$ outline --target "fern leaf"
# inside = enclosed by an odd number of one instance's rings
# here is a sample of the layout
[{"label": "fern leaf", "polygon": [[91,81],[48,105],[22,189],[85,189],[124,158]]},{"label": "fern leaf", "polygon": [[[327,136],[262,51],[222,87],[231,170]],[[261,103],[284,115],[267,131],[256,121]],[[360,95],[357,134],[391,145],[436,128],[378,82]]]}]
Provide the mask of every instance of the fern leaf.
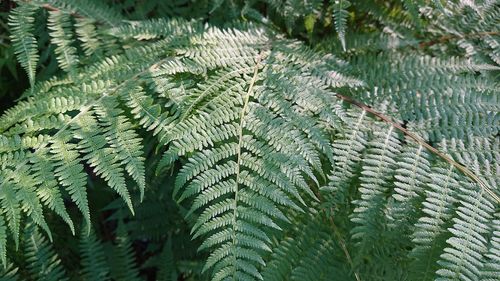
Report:
[{"label": "fern leaf", "polygon": [[77,18],[75,25],[75,31],[78,39],[82,44],[82,48],[86,56],[91,56],[92,54],[100,52],[100,46],[101,44],[98,38],[97,29],[96,31],[95,22],[91,19],[83,18]]},{"label": "fern leaf", "polygon": [[60,184],[65,187],[68,192],[82,214],[87,224],[90,224],[90,214],[86,190],[86,175],[84,172],[83,165],[79,162],[77,148],[75,144],[68,143],[67,136],[61,136],[61,138],[55,139],[52,142],[51,147],[51,151],[53,154],[53,158],[56,162],[55,174]]},{"label": "fern leaf", "polygon": [[50,11],[48,19],[48,27],[50,31],[49,33],[51,37],[51,43],[56,46],[55,51],[59,65],[64,71],[74,74],[79,62],[76,48],[72,46],[72,41],[70,16],[62,12],[58,11]]},{"label": "fern leaf", "polygon": [[367,144],[367,129],[365,123],[367,112],[363,111],[360,112],[348,111],[349,119],[345,119],[350,125],[346,131],[333,142],[334,155],[334,163],[336,163],[329,179],[330,180],[328,185],[322,188],[323,191],[334,193],[334,196],[341,200],[347,197],[349,182],[353,177],[359,163],[362,158],[361,154]]},{"label": "fern leaf", "polygon": [[[453,210],[453,205],[456,201],[456,193],[458,189],[458,183],[456,179],[457,176],[453,170],[453,166],[446,169],[436,168],[432,171],[430,177],[432,181],[429,185],[430,189],[426,193],[426,199],[423,205],[423,210],[424,216],[420,217],[417,223],[413,234],[412,235],[415,246],[409,256],[413,258],[413,262],[410,266],[411,274],[414,274],[423,280],[431,280],[435,278],[436,262],[442,249],[440,248],[446,238],[446,229],[449,225]],[[429,263],[422,263],[425,259]]]},{"label": "fern leaf", "polygon": [[383,210],[381,204],[384,204],[384,198],[388,188],[386,184],[392,176],[392,172],[396,164],[394,160],[400,149],[400,145],[393,127],[391,126],[384,132],[374,132],[375,137],[369,144],[369,149],[368,154],[363,161],[362,176],[360,177],[361,183],[359,190],[361,198],[355,201],[356,207],[353,212],[352,221],[357,224],[352,230],[352,238],[361,240],[360,244],[369,242],[372,234],[379,232],[373,227],[380,224],[376,220],[380,218],[380,212]]},{"label": "fern leaf", "polygon": [[89,227],[82,227],[82,231],[80,239],[80,251],[82,259],[81,262],[82,269],[81,270],[84,280],[109,280],[109,269],[107,263],[103,245],[98,241],[94,231],[90,231],[90,234],[86,229]]},{"label": "fern leaf", "polygon": [[457,211],[458,217],[453,219],[454,224],[450,231],[453,234],[451,238],[447,239],[448,246],[443,251],[438,262],[442,267],[436,273],[444,280],[479,279],[483,265],[483,256],[487,251],[487,241],[483,238],[485,234],[490,234],[490,228],[489,223],[492,217],[490,215],[494,210],[494,206],[485,197],[482,192],[474,188],[470,188],[470,184],[462,183],[460,198],[462,202]]},{"label": "fern leaf", "polygon": [[107,143],[105,136],[98,133],[102,131],[102,130],[98,124],[96,118],[91,115],[87,115],[81,117],[76,124],[79,128],[76,138],[81,140],[78,145],[79,150],[86,155],[84,158],[87,162],[94,170],[97,175],[102,177],[108,184],[112,188],[122,197],[132,212],[133,212],[133,208],[130,196],[126,184],[123,168],[118,161],[118,158],[113,155],[113,149],[104,147]]},{"label": "fern leaf", "polygon": [[87,18],[94,19],[109,26],[115,26],[121,23],[123,16],[117,11],[110,7],[106,4],[98,1],[86,0],[70,0],[60,1],[58,0],[40,1],[37,0],[38,3],[43,4],[48,3],[64,12],[68,14],[77,14],[83,17]]},{"label": "fern leaf", "polygon": [[106,251],[110,256],[108,256],[108,260],[110,265],[111,271],[111,276],[114,280],[133,281],[140,281],[139,272],[135,264],[135,259],[131,243],[129,239],[122,221],[120,221],[117,229],[116,246]]},{"label": "fern leaf", "polygon": [[335,24],[335,28],[337,32],[339,40],[340,40],[343,50],[346,51],[345,36],[348,13],[346,9],[350,7],[350,2],[346,0],[335,0],[333,4],[333,15]]},{"label": "fern leaf", "polygon": [[176,271],[176,267],[175,262],[174,255],[172,247],[172,239],[170,235],[168,239],[164,244],[160,258],[159,257],[160,263],[160,267],[158,272],[157,281],[174,281],[178,280],[178,275]]},{"label": "fern leaf", "polygon": [[57,180],[54,174],[55,168],[53,163],[49,161],[50,157],[45,149],[42,154],[40,152],[41,157],[35,157],[31,160],[33,162],[33,169],[36,173],[41,183],[37,190],[37,194],[41,202],[61,217],[68,225],[72,233],[75,232],[73,223],[66,209],[63,198],[59,190]]},{"label": "fern leaf", "polygon": [[7,219],[7,224],[13,236],[16,245],[16,249],[18,248],[19,244],[20,227],[21,219],[21,212],[20,203],[16,193],[14,187],[11,183],[8,183],[2,188],[1,197],[2,208]]},{"label": "fern leaf", "polygon": [[[313,120],[309,115],[322,110],[321,90],[325,88],[323,79],[311,74],[304,87],[289,85],[291,101],[283,100],[274,89],[290,82],[289,78],[300,80],[300,74],[291,69],[285,77],[278,74],[286,65],[281,56],[270,56],[268,51],[259,52],[247,44],[260,44],[264,41],[261,34],[248,33],[247,37],[237,37],[232,31],[224,32],[212,29],[205,35],[208,40],[217,39],[215,47],[222,45],[223,49],[211,49],[182,51],[181,55],[188,58],[205,67],[222,69],[192,89],[187,89],[186,94],[178,98],[178,107],[182,109],[182,114],[164,129],[165,136],[161,141],[169,146],[160,164],[162,168],[167,167],[180,157],[187,156],[188,162],[181,168],[174,191],[174,197],[181,203],[194,200],[186,215],[196,217],[192,230],[193,237],[206,237],[199,250],[210,249],[211,253],[203,270],[212,270],[214,281],[230,278],[257,280],[262,278],[259,267],[263,266],[262,254],[269,250],[269,231],[282,229],[280,223],[289,221],[282,208],[302,209],[298,203],[305,204],[305,197],[317,199],[310,186],[319,183],[316,173],[321,174],[323,170],[322,158],[334,159],[326,135],[317,124],[305,130],[304,125]],[[145,128],[156,127],[162,122],[156,117],[153,122],[144,121]],[[237,60],[216,60],[217,56],[230,56],[236,56]],[[303,90],[310,94],[308,100],[301,96]],[[276,52],[280,52],[281,45],[277,43]],[[159,116],[158,112],[146,116]],[[261,76],[264,70],[269,76]],[[274,136],[280,135],[279,142]],[[266,231],[256,231],[260,227]]]},{"label": "fern leaf", "polygon": [[[144,157],[142,157],[142,152],[143,148],[141,144],[141,140],[138,135],[134,130],[132,124],[123,116],[124,112],[117,107],[116,99],[103,99],[101,104],[96,106],[96,113],[100,122],[105,128],[106,132],[104,136],[113,152],[117,154],[117,158],[124,167],[128,174],[134,179],[138,186],[141,194],[141,201],[143,197],[146,184],[145,176]],[[123,191],[124,197],[127,191]]]},{"label": "fern leaf", "polygon": [[4,221],[3,217],[0,217],[0,258],[2,263],[4,267],[4,269],[6,269],[8,265],[7,260],[7,228]]},{"label": "fern leaf", "polygon": [[27,73],[31,87],[33,87],[35,83],[35,79],[36,69],[39,57],[37,47],[37,43],[34,34],[34,24],[35,20],[34,15],[38,8],[30,3],[20,2],[17,8],[15,8],[9,16],[9,25],[12,29],[11,34],[11,39],[19,62]]},{"label": "fern leaf", "polygon": [[499,215],[500,214],[496,213],[492,222],[492,236],[490,242],[488,246],[488,251],[485,255],[486,259],[486,263],[483,268],[482,272],[481,279],[487,281],[492,281],[499,276],[500,272],[500,224]]},{"label": "fern leaf", "polygon": [[400,231],[404,225],[413,224],[410,219],[415,218],[416,208],[424,196],[423,192],[426,186],[430,181],[429,177],[431,164],[429,161],[429,155],[422,146],[414,147],[409,145],[404,148],[397,162],[397,168],[394,176],[396,180],[394,183],[395,187],[395,192],[392,197],[397,201],[392,206],[388,213],[388,217],[395,222],[390,225]]},{"label": "fern leaf", "polygon": [[15,268],[12,264],[8,264],[0,269],[0,280],[3,281],[15,281],[19,280],[18,278],[17,271],[18,273],[18,268]]},{"label": "fern leaf", "polygon": [[65,277],[66,273],[57,254],[49,243],[37,229],[32,224],[27,226],[24,232],[24,239],[26,259],[28,263],[28,270],[34,279],[38,280],[59,281],[70,280]]}]

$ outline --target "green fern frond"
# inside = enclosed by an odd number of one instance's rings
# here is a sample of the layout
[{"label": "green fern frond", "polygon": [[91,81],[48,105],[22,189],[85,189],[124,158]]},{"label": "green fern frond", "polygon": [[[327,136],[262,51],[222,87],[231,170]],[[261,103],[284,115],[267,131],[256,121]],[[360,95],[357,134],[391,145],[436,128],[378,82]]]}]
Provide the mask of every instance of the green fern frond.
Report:
[{"label": "green fern frond", "polygon": [[85,18],[77,18],[74,26],[77,37],[80,42],[82,42],[82,48],[86,56],[90,56],[96,53],[100,53],[100,47],[101,43],[98,36],[94,20]]},{"label": "green fern frond", "polygon": [[393,176],[392,172],[396,164],[395,159],[400,150],[400,144],[393,126],[379,132],[374,132],[374,139],[367,144],[369,148],[365,157],[364,157],[360,180],[361,182],[359,190],[360,194],[360,199],[353,202],[356,206],[353,212],[352,221],[357,224],[352,230],[352,238],[361,240],[360,243],[364,249],[363,243],[371,243],[374,241],[370,236],[375,233],[380,232],[372,227],[381,224],[375,220],[380,218],[383,205],[385,202],[385,197],[388,191],[388,186],[384,184]]},{"label": "green fern frond", "polygon": [[491,229],[492,227],[492,236],[490,242],[488,246],[488,252],[484,254],[486,259],[486,262],[481,272],[481,277],[483,280],[490,281],[495,280],[498,276],[500,272],[500,254],[499,256],[500,250],[500,219],[499,221],[500,214],[498,213],[493,214],[495,218],[492,222]]},{"label": "green fern frond", "polygon": [[429,177],[431,164],[429,161],[430,156],[422,146],[415,147],[413,146],[405,146],[396,161],[397,165],[394,175],[395,181],[394,183],[395,187],[393,197],[396,201],[390,210],[388,218],[395,221],[391,223],[391,227],[401,230],[406,225],[415,223],[410,220],[415,217],[417,209],[415,208],[424,195],[425,186],[432,180]]},{"label": "green fern frond", "polygon": [[109,34],[124,40],[132,39],[139,40],[149,40],[158,39],[164,37],[168,37],[174,34],[186,34],[198,32],[204,28],[198,21],[188,21],[181,19],[151,19],[153,20],[139,21],[135,22],[129,21],[119,26],[109,29]]},{"label": "green fern frond", "polygon": [[484,261],[483,255],[487,252],[487,242],[483,237],[491,232],[489,223],[493,217],[491,215],[494,211],[494,207],[490,201],[483,195],[481,191],[477,192],[467,184],[463,183],[461,186],[459,199],[461,204],[457,209],[457,217],[453,219],[454,224],[449,231],[453,234],[447,241],[447,246],[443,251],[438,262],[442,267],[436,273],[443,278],[451,280],[465,278],[476,279],[480,277]]},{"label": "green fern frond", "polygon": [[70,16],[62,12],[58,11],[50,11],[48,19],[48,28],[50,31],[49,33],[51,37],[51,43],[55,45],[55,51],[59,65],[63,70],[70,73],[74,73],[78,65],[79,61],[76,48],[71,45],[73,40],[71,27]]},{"label": "green fern frond", "polygon": [[158,281],[174,281],[178,280],[178,275],[176,271],[175,261],[172,246],[172,239],[170,235],[168,239],[163,247],[162,252],[159,258],[160,262],[160,265],[157,278]]},{"label": "green fern frond", "polygon": [[350,7],[350,2],[346,0],[335,0],[333,4],[333,15],[335,24],[335,28],[337,32],[339,40],[340,40],[343,50],[346,51],[345,35],[348,15],[348,11],[346,9]]},{"label": "green fern frond", "polygon": [[84,280],[109,280],[109,270],[105,254],[103,245],[98,241],[94,231],[90,231],[88,234],[87,227],[83,226],[82,231],[80,238],[80,251],[82,259],[81,262],[82,269],[81,270]]},{"label": "green fern frond", "polygon": [[[419,218],[412,235],[415,245],[410,254],[413,259],[413,265],[410,265],[410,272],[418,275],[424,280],[429,280],[435,278],[434,272],[437,268],[436,262],[439,257],[443,243],[447,238],[447,233],[446,229],[451,226],[450,221],[453,217],[453,206],[456,202],[456,195],[459,185],[456,179],[457,175],[454,171],[452,166],[448,168],[436,168],[431,171],[430,177],[432,181],[429,185],[430,189],[426,192],[425,201],[422,203],[423,207],[423,216]],[[427,261],[427,264],[420,261]]]},{"label": "green fern frond", "polygon": [[36,228],[33,224],[27,226],[24,232],[24,244],[28,271],[34,279],[38,280],[57,281],[70,280],[65,277],[66,274],[60,259],[50,244]]},{"label": "green fern frond", "polygon": [[35,77],[38,60],[39,58],[37,46],[37,42],[34,35],[35,12],[39,9],[37,7],[29,3],[24,2],[20,2],[17,8],[15,8],[9,16],[9,25],[12,29],[11,38],[18,61],[28,74],[29,81],[31,86],[34,86],[35,82]]},{"label": "green fern frond", "polygon": [[4,269],[7,269],[7,264],[8,266],[7,259],[7,227],[4,221],[3,217],[1,217],[0,220],[0,255],[2,263],[2,264],[4,267]]},{"label": "green fern frond", "polygon": [[336,238],[330,234],[332,225],[328,220],[323,213],[316,212],[310,209],[311,213],[301,214],[293,219],[295,227],[285,234],[280,239],[275,245],[269,262],[262,272],[263,280],[277,281],[280,280],[328,280],[334,275],[338,278],[344,280],[349,280],[354,277],[351,272]]},{"label": "green fern frond", "polygon": [[361,154],[367,144],[367,129],[365,119],[367,119],[367,112],[363,110],[362,112],[351,111],[347,112],[349,117],[344,120],[350,124],[346,131],[341,133],[333,143],[333,147],[335,155],[334,160],[335,165],[330,177],[330,184],[322,188],[323,191],[334,193],[338,200],[344,201],[347,194],[348,187],[351,183],[349,182],[353,177],[358,165],[362,158]]},{"label": "green fern frond", "polygon": [[110,265],[111,271],[110,273],[112,278],[115,280],[133,281],[137,281],[141,280],[139,277],[139,273],[138,269],[135,264],[135,258],[133,254],[131,242],[128,237],[126,230],[121,220],[118,224],[117,232],[116,243],[110,250],[109,247],[106,251],[108,255],[108,261]]},{"label": "green fern frond", "polygon": [[83,17],[96,20],[109,26],[115,26],[120,24],[124,19],[122,15],[118,12],[109,6],[105,3],[100,1],[84,0],[63,0],[65,1],[57,0],[33,0],[34,4],[42,6],[47,4],[53,6],[51,7],[62,11],[67,14],[75,14],[81,17]]},{"label": "green fern frond", "polygon": [[19,269],[14,267],[12,264],[9,264],[1,268],[0,269],[0,280],[3,281],[17,281],[19,277],[18,277],[17,273]]},{"label": "green fern frond", "polygon": [[69,138],[68,133],[53,140],[51,144],[51,151],[53,159],[55,162],[55,175],[60,183],[68,192],[82,214],[86,222],[90,224],[90,214],[86,190],[86,176],[83,165],[79,162],[79,154],[77,149],[77,145],[68,142]]}]

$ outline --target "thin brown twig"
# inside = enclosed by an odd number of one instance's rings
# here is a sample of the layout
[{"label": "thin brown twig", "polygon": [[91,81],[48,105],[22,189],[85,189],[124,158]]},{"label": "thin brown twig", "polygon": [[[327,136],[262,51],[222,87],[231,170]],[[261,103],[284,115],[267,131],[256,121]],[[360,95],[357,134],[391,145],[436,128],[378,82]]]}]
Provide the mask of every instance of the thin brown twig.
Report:
[{"label": "thin brown twig", "polygon": [[[60,12],[61,10],[55,7],[50,5],[51,4],[43,4],[41,7],[47,10],[51,11]],[[84,17],[75,12],[71,12],[70,15],[74,16],[76,18],[84,18]]]},{"label": "thin brown twig", "polygon": [[350,97],[339,94],[336,94],[337,97],[366,111],[374,115],[383,121],[390,124],[399,130],[408,137],[424,147],[453,166],[474,181],[478,183],[481,188],[485,191],[495,200],[500,204],[500,198],[493,190],[489,188],[487,184],[482,181],[478,176],[466,167],[458,163],[442,152],[438,150],[429,144],[424,140],[418,136],[406,129],[396,122],[392,121],[389,117],[382,114],[374,110],[370,107]]},{"label": "thin brown twig", "polygon": [[462,38],[470,38],[481,37],[491,35],[500,35],[500,31],[493,31],[489,32],[482,32],[465,34],[457,35],[446,35],[431,41],[426,42],[422,42],[419,44],[419,48],[422,48],[432,46],[436,44],[443,43],[444,43],[450,40]]}]

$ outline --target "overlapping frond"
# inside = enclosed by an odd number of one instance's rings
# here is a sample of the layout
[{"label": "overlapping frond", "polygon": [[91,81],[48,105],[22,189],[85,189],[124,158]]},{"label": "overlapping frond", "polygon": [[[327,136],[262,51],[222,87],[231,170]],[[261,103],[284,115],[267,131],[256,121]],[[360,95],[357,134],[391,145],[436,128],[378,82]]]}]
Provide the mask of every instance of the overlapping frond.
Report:
[{"label": "overlapping frond", "polygon": [[331,220],[324,213],[309,209],[309,213],[297,215],[293,220],[295,227],[283,235],[278,242],[273,245],[273,252],[266,267],[263,272],[263,276],[264,280],[274,281],[283,280],[330,280],[332,276],[341,280],[350,280],[355,278],[348,261],[341,247],[337,236],[332,235],[332,231],[335,226]]},{"label": "overlapping frond", "polygon": [[87,227],[82,227],[82,233],[80,239],[80,245],[79,245],[81,256],[81,273],[85,280],[109,280],[109,268],[107,263],[103,245],[98,241],[96,236],[93,230],[88,234]]},{"label": "overlapping frond", "polygon": [[71,28],[70,15],[64,13],[59,11],[50,11],[48,19],[48,27],[52,38],[51,41],[55,46],[55,53],[56,53],[58,62],[60,67],[67,72],[74,72],[76,67],[78,66],[78,57],[76,53],[77,51],[75,47],[71,45],[73,40],[71,35],[72,31]]},{"label": "overlapping frond", "polygon": [[346,29],[348,14],[347,8],[350,6],[350,2],[346,0],[335,0],[333,4],[333,15],[335,24],[335,28],[344,51],[346,50],[346,44],[345,39]]},{"label": "overlapping frond", "polygon": [[24,238],[25,248],[24,252],[26,256],[27,268],[33,279],[37,280],[58,281],[67,280],[66,273],[59,257],[55,252],[52,245],[46,239],[32,224],[25,229]]},{"label": "overlapping frond", "polygon": [[12,29],[11,38],[18,60],[27,73],[31,86],[35,85],[35,78],[37,63],[39,58],[36,40],[34,36],[34,25],[35,20],[34,15],[37,9],[37,7],[29,3],[22,2],[9,16],[9,24]]}]

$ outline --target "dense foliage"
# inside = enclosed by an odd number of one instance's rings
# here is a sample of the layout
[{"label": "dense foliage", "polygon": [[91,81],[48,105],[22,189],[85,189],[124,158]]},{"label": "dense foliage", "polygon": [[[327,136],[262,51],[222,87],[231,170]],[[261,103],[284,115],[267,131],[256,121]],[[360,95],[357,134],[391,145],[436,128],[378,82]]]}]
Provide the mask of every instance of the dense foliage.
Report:
[{"label": "dense foliage", "polygon": [[12,76],[20,74],[9,57],[15,55],[26,76],[26,89],[18,101],[0,116],[0,280],[491,280],[500,280],[500,105],[499,98],[500,52],[500,1],[423,1],[273,1],[177,0],[173,1],[21,0],[11,3],[8,18],[9,42],[3,49]]}]

